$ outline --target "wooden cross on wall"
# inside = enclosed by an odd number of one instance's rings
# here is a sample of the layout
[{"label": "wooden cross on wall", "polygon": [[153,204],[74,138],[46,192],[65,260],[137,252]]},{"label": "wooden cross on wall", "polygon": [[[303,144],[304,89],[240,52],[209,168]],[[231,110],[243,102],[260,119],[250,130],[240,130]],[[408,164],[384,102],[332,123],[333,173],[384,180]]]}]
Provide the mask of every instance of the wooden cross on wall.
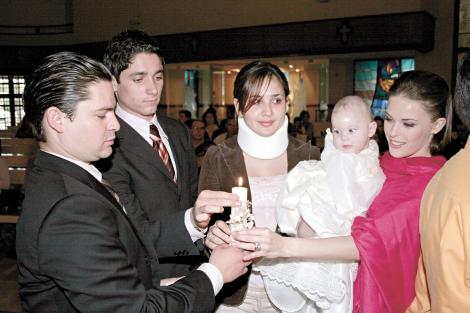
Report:
[{"label": "wooden cross on wall", "polygon": [[348,43],[350,34],[351,34],[353,30],[352,27],[350,27],[346,21],[342,21],[341,26],[337,28],[337,33],[341,38],[341,42],[344,44]]},{"label": "wooden cross on wall", "polygon": [[197,38],[193,37],[190,43],[190,44],[192,47],[192,51],[195,55],[198,51],[199,41],[198,42]]}]

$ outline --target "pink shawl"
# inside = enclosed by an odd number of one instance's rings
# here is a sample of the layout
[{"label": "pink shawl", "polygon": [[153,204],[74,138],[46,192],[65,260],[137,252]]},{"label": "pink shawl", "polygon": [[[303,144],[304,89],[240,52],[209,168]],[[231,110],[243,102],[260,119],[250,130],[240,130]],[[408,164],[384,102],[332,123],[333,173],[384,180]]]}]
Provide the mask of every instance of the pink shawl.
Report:
[{"label": "pink shawl", "polygon": [[429,181],[445,162],[445,158],[437,156],[431,157],[393,158],[388,152],[381,158],[381,166],[386,176],[386,180],[381,191],[371,205],[367,213],[367,217],[356,217],[352,226],[352,236],[359,251],[361,259],[356,280],[354,284],[354,312],[390,313],[395,312],[403,313],[412,301],[415,295],[415,280],[420,249],[419,242],[419,211],[422,194]]}]

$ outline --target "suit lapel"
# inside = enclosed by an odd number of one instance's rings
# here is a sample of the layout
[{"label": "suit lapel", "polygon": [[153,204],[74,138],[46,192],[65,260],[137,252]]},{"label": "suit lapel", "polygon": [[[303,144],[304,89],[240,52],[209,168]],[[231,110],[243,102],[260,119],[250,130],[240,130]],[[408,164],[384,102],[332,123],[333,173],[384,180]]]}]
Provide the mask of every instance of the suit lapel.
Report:
[{"label": "suit lapel", "polygon": [[85,185],[105,198],[112,203],[115,208],[123,214],[126,215],[122,209],[121,205],[117,201],[108,191],[104,186],[89,173],[85,170],[79,166],[71,162],[51,154],[39,151],[35,159],[35,164],[41,167],[55,172],[59,172],[63,175],[71,177]]},{"label": "suit lapel", "polygon": [[129,223],[138,239],[145,248],[146,246],[135,226],[124,211],[122,207],[108,190],[88,172],[79,166],[71,162],[40,150],[37,154],[35,158],[34,164],[45,169],[55,172],[59,172],[62,174],[73,178],[108,200],[113,206]]},{"label": "suit lapel", "polygon": [[116,133],[118,141],[116,146],[122,146],[121,149],[125,150],[127,153],[132,154],[158,170],[170,180],[173,181],[168,170],[165,166],[163,162],[151,145],[146,141],[128,124],[123,120],[117,116],[119,122],[121,126],[120,130]]}]

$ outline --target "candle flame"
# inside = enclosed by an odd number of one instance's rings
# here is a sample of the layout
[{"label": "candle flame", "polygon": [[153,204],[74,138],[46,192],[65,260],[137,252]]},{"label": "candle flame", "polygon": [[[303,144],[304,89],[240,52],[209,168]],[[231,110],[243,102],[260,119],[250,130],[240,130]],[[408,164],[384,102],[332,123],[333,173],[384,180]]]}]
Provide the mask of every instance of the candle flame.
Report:
[{"label": "candle flame", "polygon": [[241,187],[243,184],[243,178],[241,177],[239,177],[238,182],[239,186]]}]

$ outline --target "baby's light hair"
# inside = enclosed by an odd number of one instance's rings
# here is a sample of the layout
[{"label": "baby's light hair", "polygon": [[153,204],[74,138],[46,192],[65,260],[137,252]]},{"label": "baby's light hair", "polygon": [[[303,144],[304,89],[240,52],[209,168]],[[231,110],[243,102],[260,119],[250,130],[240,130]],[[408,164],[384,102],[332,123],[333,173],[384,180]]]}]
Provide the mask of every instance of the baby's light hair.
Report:
[{"label": "baby's light hair", "polygon": [[370,121],[373,121],[373,118],[372,113],[370,107],[361,97],[353,95],[349,96],[346,96],[340,99],[335,105],[333,109],[332,114],[335,114],[340,108],[346,109],[349,107],[357,106],[359,105],[364,111],[367,115],[369,117]]}]

